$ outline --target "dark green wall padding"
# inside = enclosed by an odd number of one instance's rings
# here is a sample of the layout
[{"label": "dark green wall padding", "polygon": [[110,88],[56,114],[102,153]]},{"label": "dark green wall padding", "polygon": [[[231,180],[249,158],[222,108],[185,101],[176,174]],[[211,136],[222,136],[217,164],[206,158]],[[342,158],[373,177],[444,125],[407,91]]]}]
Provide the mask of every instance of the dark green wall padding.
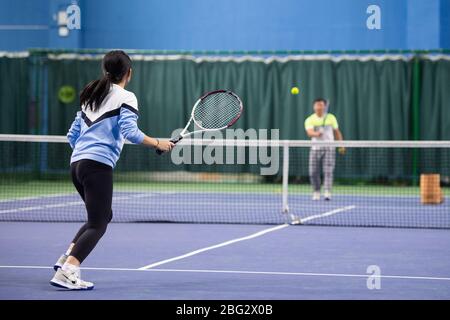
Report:
[{"label": "dark green wall padding", "polygon": [[[138,96],[141,114],[140,125],[147,133],[157,136],[168,136],[174,128],[182,127],[187,119],[191,106],[202,93],[218,88],[231,89],[241,96],[245,106],[245,113],[236,126],[243,128],[280,128],[281,139],[306,139],[303,127],[304,118],[312,112],[311,103],[314,98],[321,96],[331,99],[331,111],[336,115],[346,139],[363,140],[406,140],[410,139],[431,140],[450,139],[449,109],[450,95],[448,88],[450,73],[450,59],[433,60],[420,58],[418,69],[414,67],[414,60],[388,60],[376,61],[344,60],[338,61],[326,60],[274,61],[269,63],[248,61],[210,62],[195,62],[191,60],[170,60],[134,61],[133,66],[133,79],[128,88]],[[0,133],[65,134],[78,107],[78,100],[67,105],[58,100],[58,89],[64,85],[73,85],[78,93],[87,82],[101,76],[100,60],[38,60],[34,64],[32,58],[0,58],[0,107],[10,116],[1,118]],[[43,125],[43,105],[48,103],[48,126]],[[290,95],[291,86],[299,86],[300,95]],[[43,84],[48,78],[48,88]],[[36,96],[36,105],[32,100]]]},{"label": "dark green wall padding", "polygon": [[[140,125],[144,131],[155,136],[168,136],[174,128],[182,127],[186,121],[193,103],[202,93],[219,88],[229,89],[237,93],[243,99],[245,111],[237,126],[244,129],[249,128],[261,129],[280,128],[280,139],[306,139],[303,123],[305,118],[312,113],[312,101],[317,97],[325,97],[331,100],[331,112],[336,114],[345,138],[359,140],[378,140],[383,139],[408,140],[410,130],[410,117],[412,66],[410,62],[402,61],[365,62],[355,61],[297,61],[264,63],[260,62],[196,62],[189,60],[170,61],[136,61],[133,65],[133,79],[128,88],[137,95],[140,108]],[[89,81],[100,76],[99,61],[53,60],[48,62],[49,94],[49,134],[64,134],[78,108],[77,102],[67,106],[57,100],[58,88],[64,85],[73,85],[79,91]],[[299,86],[300,95],[291,95],[290,90],[292,86]]]},{"label": "dark green wall padding", "polygon": [[29,81],[29,66],[27,58],[16,58],[0,57],[0,108],[1,112],[0,123],[0,133],[11,133],[24,134],[29,133],[28,128],[33,117],[35,110],[30,102]]},{"label": "dark green wall padding", "polygon": [[[174,129],[183,127],[189,116],[192,105],[202,93],[219,88],[232,90],[242,98],[244,105],[244,114],[235,127],[240,128],[270,129],[279,128],[281,139],[307,139],[303,124],[306,117],[312,113],[312,101],[317,97],[325,97],[331,101],[330,111],[336,115],[345,139],[357,140],[450,140],[450,58],[431,59],[419,56],[413,59],[330,60],[318,59],[314,60],[262,61],[209,61],[197,62],[190,59],[166,60],[139,60],[133,62],[133,77],[128,89],[134,92],[138,98],[140,111],[139,125],[143,131],[153,136],[169,136]],[[0,105],[2,112],[0,123],[0,133],[23,133],[64,135],[73,120],[75,113],[79,108],[77,100],[66,105],[58,99],[59,88],[66,85],[73,86],[78,93],[85,84],[101,75],[100,60],[60,59],[48,59],[31,55],[30,58],[0,58]],[[387,175],[403,176],[424,171],[418,165],[423,155],[404,151],[386,150],[383,155],[377,150],[377,156],[385,161],[378,166],[392,169],[372,173],[372,177]],[[349,161],[340,160],[341,172],[351,173],[355,166],[370,161],[370,151],[355,158],[352,167],[345,168]],[[164,169],[164,162],[142,160],[141,169]],[[447,152],[436,151],[434,155],[436,168],[450,160]],[[307,168],[300,164],[291,170],[300,176],[306,174],[302,168]],[[289,92],[292,86],[300,87],[300,94],[294,96]],[[127,169],[126,160],[121,167]]]}]

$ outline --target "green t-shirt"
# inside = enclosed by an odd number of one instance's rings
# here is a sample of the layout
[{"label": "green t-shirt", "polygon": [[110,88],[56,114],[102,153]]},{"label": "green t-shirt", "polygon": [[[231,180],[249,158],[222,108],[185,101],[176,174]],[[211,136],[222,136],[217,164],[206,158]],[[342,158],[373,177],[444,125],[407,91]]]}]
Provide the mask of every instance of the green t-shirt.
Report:
[{"label": "green t-shirt", "polygon": [[316,131],[322,130],[322,136],[318,137],[313,137],[312,140],[315,141],[319,140],[322,141],[334,141],[334,130],[338,129],[338,123],[336,118],[332,113],[328,113],[319,118],[315,113],[308,117],[305,121],[304,126],[305,124],[305,130],[312,129]]}]

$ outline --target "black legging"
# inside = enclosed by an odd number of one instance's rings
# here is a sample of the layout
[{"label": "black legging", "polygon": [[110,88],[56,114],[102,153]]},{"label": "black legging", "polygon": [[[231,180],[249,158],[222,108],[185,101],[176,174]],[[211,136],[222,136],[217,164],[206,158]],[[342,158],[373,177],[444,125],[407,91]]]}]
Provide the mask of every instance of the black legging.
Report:
[{"label": "black legging", "polygon": [[112,203],[113,183],[112,168],[105,164],[91,160],[81,160],[71,164],[71,170],[72,180],[74,185],[84,202],[87,210],[88,220],[80,229],[73,240],[74,246],[70,254],[76,258],[81,262],[89,255],[105,232],[108,224],[112,218]]}]

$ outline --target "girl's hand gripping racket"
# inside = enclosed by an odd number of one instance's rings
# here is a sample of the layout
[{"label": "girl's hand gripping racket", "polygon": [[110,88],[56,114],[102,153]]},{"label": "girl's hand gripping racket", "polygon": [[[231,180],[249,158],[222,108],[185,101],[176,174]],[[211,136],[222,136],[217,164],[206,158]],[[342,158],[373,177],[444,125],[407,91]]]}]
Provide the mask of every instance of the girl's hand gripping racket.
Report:
[{"label": "girl's hand gripping racket", "polygon": [[[175,144],[184,138],[199,132],[210,131],[217,131],[225,129],[233,125],[241,116],[243,109],[243,104],[239,97],[233,92],[225,90],[216,90],[203,95],[195,104],[192,110],[190,119],[185,127],[177,137],[171,139],[170,141]],[[194,129],[191,133],[187,131],[192,121],[198,129]],[[165,152],[158,149],[156,152],[160,155]]]}]

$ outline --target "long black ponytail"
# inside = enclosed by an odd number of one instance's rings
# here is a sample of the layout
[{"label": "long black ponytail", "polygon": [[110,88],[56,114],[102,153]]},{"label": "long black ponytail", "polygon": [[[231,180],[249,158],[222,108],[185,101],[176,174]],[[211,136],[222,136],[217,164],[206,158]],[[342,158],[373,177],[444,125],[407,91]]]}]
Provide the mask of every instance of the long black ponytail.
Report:
[{"label": "long black ponytail", "polygon": [[120,83],[129,72],[131,68],[131,59],[123,50],[114,50],[107,53],[104,57],[102,62],[103,76],[102,78],[95,80],[86,85],[86,87],[80,92],[80,103],[94,112],[98,110],[101,104],[109,92],[110,88],[113,83]]}]

